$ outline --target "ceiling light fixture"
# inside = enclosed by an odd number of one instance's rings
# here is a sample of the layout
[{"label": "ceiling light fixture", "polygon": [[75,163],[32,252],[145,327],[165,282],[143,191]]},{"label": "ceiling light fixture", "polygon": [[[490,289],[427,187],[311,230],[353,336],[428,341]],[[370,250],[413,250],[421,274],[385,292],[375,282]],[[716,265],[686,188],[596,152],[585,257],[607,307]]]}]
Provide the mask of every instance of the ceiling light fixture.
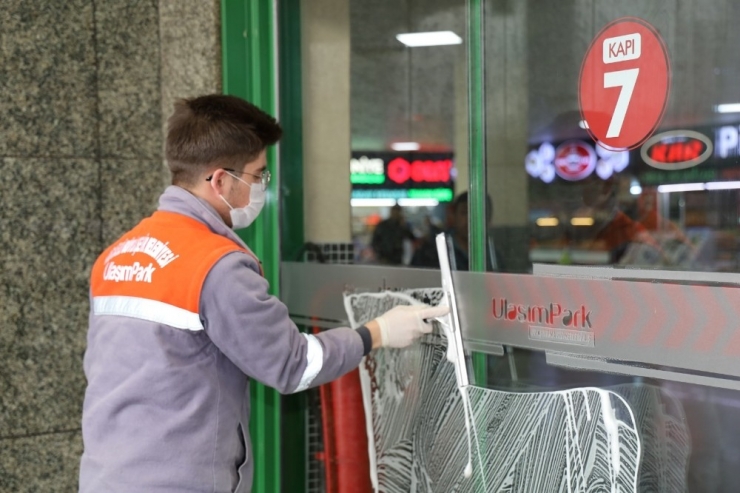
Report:
[{"label": "ceiling light fixture", "polygon": [[406,33],[396,35],[396,39],[408,47],[427,47],[432,46],[455,45],[462,43],[462,39],[452,31],[437,31],[433,32]]},{"label": "ceiling light fixture", "polygon": [[536,220],[536,222],[537,226],[542,227],[554,227],[559,225],[559,221],[558,218],[554,217],[541,217]]},{"label": "ceiling light fixture", "polygon": [[694,191],[703,191],[705,187],[704,183],[687,183],[683,184],[678,184],[660,185],[657,189],[659,193],[681,192]]},{"label": "ceiling light fixture", "polygon": [[694,191],[706,191],[740,189],[740,181],[716,181],[714,182],[677,184],[663,185],[658,186],[657,191],[660,193],[681,192]]},{"label": "ceiling light fixture", "polygon": [[720,104],[714,107],[717,113],[740,113],[740,103],[731,103],[729,104]]},{"label": "ceiling light fixture", "polygon": [[740,181],[728,181],[726,182],[708,182],[704,184],[707,191],[708,190],[723,190],[736,189],[740,189]]},{"label": "ceiling light fixture", "polygon": [[351,207],[391,207],[397,204],[395,199],[374,198],[355,198],[351,200]]},{"label": "ceiling light fixture", "polygon": [[439,200],[435,199],[421,198],[402,198],[398,200],[398,205],[404,207],[434,207],[439,205]]},{"label": "ceiling light fixture", "polygon": [[396,151],[416,151],[420,149],[420,144],[416,142],[398,142],[391,144],[391,148]]},{"label": "ceiling light fixture", "polygon": [[570,222],[571,222],[571,225],[576,226],[593,226],[594,224],[594,219],[591,217],[573,217]]}]

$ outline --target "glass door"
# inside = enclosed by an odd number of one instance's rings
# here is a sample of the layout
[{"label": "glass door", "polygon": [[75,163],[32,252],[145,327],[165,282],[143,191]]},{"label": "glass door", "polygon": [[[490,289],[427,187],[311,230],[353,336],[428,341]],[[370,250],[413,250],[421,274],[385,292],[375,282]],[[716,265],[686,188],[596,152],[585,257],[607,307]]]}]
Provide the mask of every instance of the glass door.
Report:
[{"label": "glass door", "polygon": [[[740,191],[738,150],[740,117],[740,66],[733,52],[740,38],[738,5],[724,0],[597,1],[565,0],[554,2],[486,0],[482,8],[485,27],[485,101],[487,197],[491,205],[486,214],[487,245],[501,258],[502,271],[526,275],[553,272],[585,278],[600,276],[578,266],[678,270],[672,282],[708,286],[713,285],[703,273],[737,273],[740,269],[738,253]],[[740,450],[733,440],[740,404],[738,390],[639,376],[641,372],[613,366],[622,375],[554,367],[553,351],[592,356],[603,354],[597,334],[595,348],[554,339],[563,324],[543,322],[529,325],[530,342],[491,362],[488,384],[496,388],[527,391],[560,390],[587,386],[613,390],[629,401],[638,393],[649,393],[661,401],[667,414],[654,423],[665,436],[644,433],[645,452],[641,471],[644,491],[664,491],[644,477],[656,463],[678,475],[670,491],[734,491],[739,480]],[[734,302],[734,291],[728,291],[730,298],[709,297],[696,304],[668,285],[650,299],[614,299],[607,324],[619,319],[638,328],[634,314],[641,304],[667,313],[669,320],[655,332],[677,330],[690,318],[694,336],[679,340],[656,336],[655,359],[639,366],[665,370],[659,363],[662,354],[684,350],[687,361],[702,350],[723,354],[723,347],[699,344],[717,327],[701,323],[704,310],[719,312]],[[726,374],[718,360],[702,367],[701,375],[724,376],[729,388],[737,378]],[[585,280],[566,294],[580,304],[592,294]],[[648,335],[633,332],[627,340],[639,354]],[[519,301],[494,299],[494,316]],[[641,281],[665,282],[665,276],[642,271]],[[533,340],[550,341],[550,351],[532,350]],[[735,276],[711,278],[735,287]],[[520,298],[535,297],[534,292],[518,291]]]}]

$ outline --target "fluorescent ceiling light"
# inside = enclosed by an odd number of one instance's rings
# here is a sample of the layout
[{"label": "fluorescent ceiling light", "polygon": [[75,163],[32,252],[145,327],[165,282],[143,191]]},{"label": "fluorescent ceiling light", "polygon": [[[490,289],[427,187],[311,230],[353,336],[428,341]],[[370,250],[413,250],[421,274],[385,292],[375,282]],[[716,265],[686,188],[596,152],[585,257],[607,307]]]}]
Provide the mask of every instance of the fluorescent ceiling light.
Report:
[{"label": "fluorescent ceiling light", "polygon": [[740,113],[740,103],[732,103],[730,104],[720,104],[715,107],[715,111],[718,113]]},{"label": "fluorescent ceiling light", "polygon": [[705,184],[701,183],[687,183],[685,184],[680,184],[660,185],[657,189],[659,193],[681,192],[692,191],[703,191],[705,188]]},{"label": "fluorescent ceiling light", "polygon": [[570,222],[571,222],[571,225],[576,226],[592,226],[594,223],[594,219],[591,217],[573,217]]},{"label": "fluorescent ceiling light", "polygon": [[536,221],[537,226],[544,227],[553,227],[558,226],[559,222],[559,220],[555,217],[541,217],[543,218],[538,218]]},{"label": "fluorescent ceiling light", "polygon": [[397,204],[395,199],[373,198],[355,198],[351,200],[351,207],[391,207]]},{"label": "fluorescent ceiling light", "polygon": [[436,31],[434,32],[406,33],[396,35],[397,40],[409,47],[422,47],[431,46],[454,45],[461,44],[463,39],[451,31]]},{"label": "fluorescent ceiling light", "polygon": [[726,182],[711,182],[705,183],[705,188],[708,190],[719,190],[736,189],[740,189],[740,181],[728,181]]},{"label": "fluorescent ceiling light", "polygon": [[440,200],[428,198],[403,198],[398,200],[398,206],[411,206],[420,207],[424,206],[431,207],[437,206]]},{"label": "fluorescent ceiling light", "polygon": [[740,181],[727,181],[723,182],[691,183],[684,184],[658,185],[658,192],[661,193],[677,192],[713,190],[721,190],[740,189]]},{"label": "fluorescent ceiling light", "polygon": [[391,148],[396,151],[416,151],[420,149],[420,144],[416,142],[398,142],[391,144]]}]

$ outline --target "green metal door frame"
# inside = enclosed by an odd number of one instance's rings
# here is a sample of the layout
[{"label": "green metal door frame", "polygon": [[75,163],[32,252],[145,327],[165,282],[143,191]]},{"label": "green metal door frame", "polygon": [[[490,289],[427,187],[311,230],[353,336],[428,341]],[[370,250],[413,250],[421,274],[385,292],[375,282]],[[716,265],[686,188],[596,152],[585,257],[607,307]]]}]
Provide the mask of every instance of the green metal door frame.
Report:
[{"label": "green metal door frame", "polygon": [[[279,96],[280,120],[284,133],[281,143],[281,186],[280,190],[282,259],[288,261],[297,260],[304,244],[303,144],[302,129],[303,122],[302,99],[302,84],[300,0],[278,0],[278,36]],[[287,492],[305,493],[308,487],[307,393],[302,392],[283,397],[281,410],[282,450],[281,462],[283,471],[290,472],[282,476],[282,491]]]},{"label": "green metal door frame", "polygon": [[[274,116],[278,116],[276,17],[274,0],[221,0],[222,44],[222,70],[223,92],[244,98]],[[251,381],[251,407],[250,430],[254,463],[253,492],[258,493],[279,493],[281,489],[281,399],[278,392],[259,383]],[[266,279],[270,285],[270,293],[276,295],[279,291],[280,238],[279,223],[279,208],[280,172],[278,164],[278,147],[269,148],[267,156],[268,166],[274,178],[268,190],[268,200],[260,216],[251,227],[238,232],[262,262]]]},{"label": "green metal door frame", "polygon": [[[469,124],[469,219],[469,270],[475,272],[485,272],[486,268],[487,225],[486,210],[487,179],[485,161],[486,136],[485,129],[485,95],[484,18],[484,0],[468,0],[468,82],[469,98],[468,102]],[[473,362],[476,384],[484,386],[487,381],[487,355],[474,353]]]},{"label": "green metal door frame", "polygon": [[[265,209],[253,226],[239,233],[262,260],[272,294],[279,294],[279,264],[281,259],[296,260],[304,241],[303,208],[302,118],[300,0],[221,0],[223,92],[245,98],[279,119],[285,131],[281,147],[268,151],[268,166],[274,177]],[[250,423],[255,470],[253,492],[258,493],[305,492],[306,445],[305,434],[306,404],[302,395],[282,398],[275,391],[255,382],[252,386],[252,414]],[[470,181],[469,185],[470,271],[485,271],[487,222],[486,214],[485,115],[484,0],[467,0],[468,25],[469,151]],[[474,359],[476,382],[486,382],[485,356],[475,354]],[[285,164],[280,170],[279,160]]]},{"label": "green metal door frame", "polygon": [[304,222],[303,209],[304,205],[303,182],[303,132],[301,36],[301,19],[300,0],[279,0],[278,5],[279,57],[279,76],[280,120],[284,133],[281,143],[281,200],[283,214],[281,218],[281,234],[283,261],[300,261],[298,257],[304,245]]}]

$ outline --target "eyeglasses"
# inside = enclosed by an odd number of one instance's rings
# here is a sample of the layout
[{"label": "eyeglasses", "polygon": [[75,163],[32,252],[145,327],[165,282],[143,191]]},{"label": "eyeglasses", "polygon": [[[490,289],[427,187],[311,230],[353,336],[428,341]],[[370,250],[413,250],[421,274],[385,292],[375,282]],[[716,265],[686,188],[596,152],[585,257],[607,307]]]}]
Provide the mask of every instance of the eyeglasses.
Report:
[{"label": "eyeglasses", "polygon": [[[262,191],[266,190],[269,184],[271,179],[271,175],[270,171],[266,169],[262,171],[260,175],[256,175],[251,173],[245,172],[239,172],[233,169],[223,168],[223,170],[229,172],[237,174],[246,174],[252,176],[256,178],[260,178],[260,182]],[[212,175],[208,177],[207,176],[206,181],[211,181],[213,177]]]}]

